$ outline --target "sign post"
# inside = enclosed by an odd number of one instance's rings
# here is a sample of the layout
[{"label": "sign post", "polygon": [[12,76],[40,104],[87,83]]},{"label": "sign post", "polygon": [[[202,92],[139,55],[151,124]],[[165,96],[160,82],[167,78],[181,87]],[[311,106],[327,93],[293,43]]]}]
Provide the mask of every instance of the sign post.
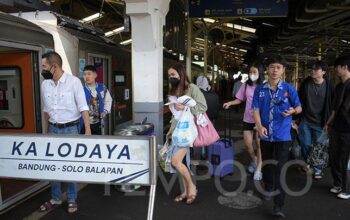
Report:
[{"label": "sign post", "polygon": [[152,219],[155,198],[156,182],[156,148],[155,137],[139,136],[98,136],[68,135],[44,135],[0,134],[0,177],[40,180],[49,180],[73,182],[80,182],[123,185],[142,185],[151,187],[148,210],[148,220]]}]

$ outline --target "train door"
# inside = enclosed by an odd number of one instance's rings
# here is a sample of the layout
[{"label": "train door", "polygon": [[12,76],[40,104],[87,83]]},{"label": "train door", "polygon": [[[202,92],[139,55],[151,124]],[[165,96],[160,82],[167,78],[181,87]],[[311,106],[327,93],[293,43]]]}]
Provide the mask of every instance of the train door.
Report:
[{"label": "train door", "polygon": [[[0,47],[0,120],[0,132],[15,133],[36,133],[41,127],[41,125],[37,125],[36,119],[40,116],[40,108],[36,111],[35,107],[38,103],[40,99],[35,97],[34,87],[35,83],[33,78],[35,69],[34,66],[39,64],[32,62],[37,62],[38,58],[38,52],[28,51],[19,51],[15,49],[11,49],[4,47]],[[37,190],[43,186],[43,182],[35,181],[29,181],[1,178],[0,178],[0,211],[15,203],[26,196]],[[39,111],[39,114],[34,113]]]},{"label": "train door", "polygon": [[[109,85],[110,67],[111,67],[110,62],[110,57],[102,55],[89,53],[88,56],[88,65],[92,65],[95,66],[97,74],[96,82],[102,83],[107,86],[107,87],[110,91]],[[112,131],[111,122],[111,118],[109,115],[106,121],[105,119],[105,123],[104,134],[110,134],[110,131]],[[110,115],[113,115],[113,106],[111,110],[112,111]]]}]

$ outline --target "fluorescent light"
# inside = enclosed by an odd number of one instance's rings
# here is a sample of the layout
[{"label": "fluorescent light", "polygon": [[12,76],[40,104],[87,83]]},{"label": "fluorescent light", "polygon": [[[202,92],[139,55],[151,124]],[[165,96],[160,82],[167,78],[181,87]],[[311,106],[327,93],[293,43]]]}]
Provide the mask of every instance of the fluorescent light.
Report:
[{"label": "fluorescent light", "polygon": [[267,26],[272,27],[276,27],[274,25],[267,23],[264,22],[261,24]]},{"label": "fluorescent light", "polygon": [[226,27],[233,28],[233,24],[231,23],[226,23],[224,24]]},{"label": "fluorescent light", "polygon": [[252,22],[252,20],[247,18],[242,17],[239,19],[247,21]]},{"label": "fluorescent light", "polygon": [[106,32],[105,35],[106,37],[110,37],[111,36],[119,33],[123,31],[124,31],[125,27],[124,29],[124,26],[117,28],[111,31]]},{"label": "fluorescent light", "polygon": [[234,24],[234,29],[240,30],[252,33],[255,33],[256,31],[256,29],[240,25]]},{"label": "fluorescent light", "polygon": [[246,31],[251,33],[255,33],[256,31],[256,29],[240,25],[229,23],[225,23],[223,24],[227,27],[232,28],[239,30]]},{"label": "fluorescent light", "polygon": [[204,62],[202,61],[192,61],[193,64],[196,64],[202,67],[204,67]]},{"label": "fluorescent light", "polygon": [[248,40],[245,40],[241,39],[240,41],[248,43],[252,43]]},{"label": "fluorescent light", "polygon": [[216,20],[215,19],[207,18],[202,19],[206,22],[210,23],[214,23]]},{"label": "fluorescent light", "polygon": [[98,19],[102,17],[102,13],[98,13],[94,14],[90,16],[86,17],[79,21],[82,23],[85,23],[93,21]]},{"label": "fluorescent light", "polygon": [[122,45],[127,45],[131,43],[132,43],[132,39],[128,39],[130,40],[127,40],[119,43]]},{"label": "fluorescent light", "polygon": [[206,41],[204,39],[196,37],[195,39],[201,41]]}]

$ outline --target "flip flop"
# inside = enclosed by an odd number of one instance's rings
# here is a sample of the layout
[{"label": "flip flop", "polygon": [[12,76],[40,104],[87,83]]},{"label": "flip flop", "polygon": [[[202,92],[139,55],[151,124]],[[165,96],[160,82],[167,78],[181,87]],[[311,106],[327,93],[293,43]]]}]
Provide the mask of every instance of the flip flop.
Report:
[{"label": "flip flop", "polygon": [[[68,204],[68,210],[67,208],[68,213],[72,214],[77,212],[78,210],[78,205],[76,201],[69,201]],[[71,210],[73,209],[73,211],[69,211]]]},{"label": "flip flop", "polygon": [[39,212],[43,212],[50,211],[54,209],[63,203],[62,202],[62,201],[58,203],[53,203],[52,200],[50,200],[46,202],[39,207]]},{"label": "flip flop", "polygon": [[198,189],[197,191],[196,189],[195,194],[191,195],[188,195],[186,202],[186,204],[193,204],[197,196],[198,192]]},{"label": "flip flop", "polygon": [[180,202],[184,200],[184,198],[185,200],[187,196],[185,195],[187,194],[182,194],[180,195],[176,197],[175,196],[174,202]]}]

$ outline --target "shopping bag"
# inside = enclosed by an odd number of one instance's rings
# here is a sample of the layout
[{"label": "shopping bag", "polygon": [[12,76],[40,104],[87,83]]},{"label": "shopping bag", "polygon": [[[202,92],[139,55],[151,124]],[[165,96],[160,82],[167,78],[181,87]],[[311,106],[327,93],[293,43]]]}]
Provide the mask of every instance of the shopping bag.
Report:
[{"label": "shopping bag", "polygon": [[214,143],[218,140],[220,139],[219,135],[211,122],[208,117],[206,113],[205,113],[203,114],[202,114],[206,120],[206,124],[207,125],[203,126],[195,119],[195,124],[197,129],[198,135],[193,144],[194,147],[199,147],[208,146]]},{"label": "shopping bag", "polygon": [[168,138],[165,143],[161,149],[159,151],[159,163],[160,167],[165,171],[163,172],[170,172],[171,168],[171,158],[173,149],[173,145],[172,145],[170,140]]},{"label": "shopping bag", "polygon": [[309,155],[307,159],[307,163],[315,167],[321,168],[322,169],[327,167],[328,165],[329,160],[328,145],[328,138],[326,133],[324,132],[322,132],[322,133],[318,140],[317,139],[317,143],[311,145],[311,150]]},{"label": "shopping bag", "polygon": [[165,160],[167,153],[171,147],[171,145],[169,139],[167,139],[163,146],[159,151],[159,157],[161,160]]},{"label": "shopping bag", "polygon": [[175,130],[173,131],[172,138],[172,144],[176,146],[183,147],[189,146],[192,147],[193,143],[197,136],[197,129],[194,123],[193,116],[191,112],[190,111],[189,107],[185,107],[183,111],[180,119],[177,123]]}]

